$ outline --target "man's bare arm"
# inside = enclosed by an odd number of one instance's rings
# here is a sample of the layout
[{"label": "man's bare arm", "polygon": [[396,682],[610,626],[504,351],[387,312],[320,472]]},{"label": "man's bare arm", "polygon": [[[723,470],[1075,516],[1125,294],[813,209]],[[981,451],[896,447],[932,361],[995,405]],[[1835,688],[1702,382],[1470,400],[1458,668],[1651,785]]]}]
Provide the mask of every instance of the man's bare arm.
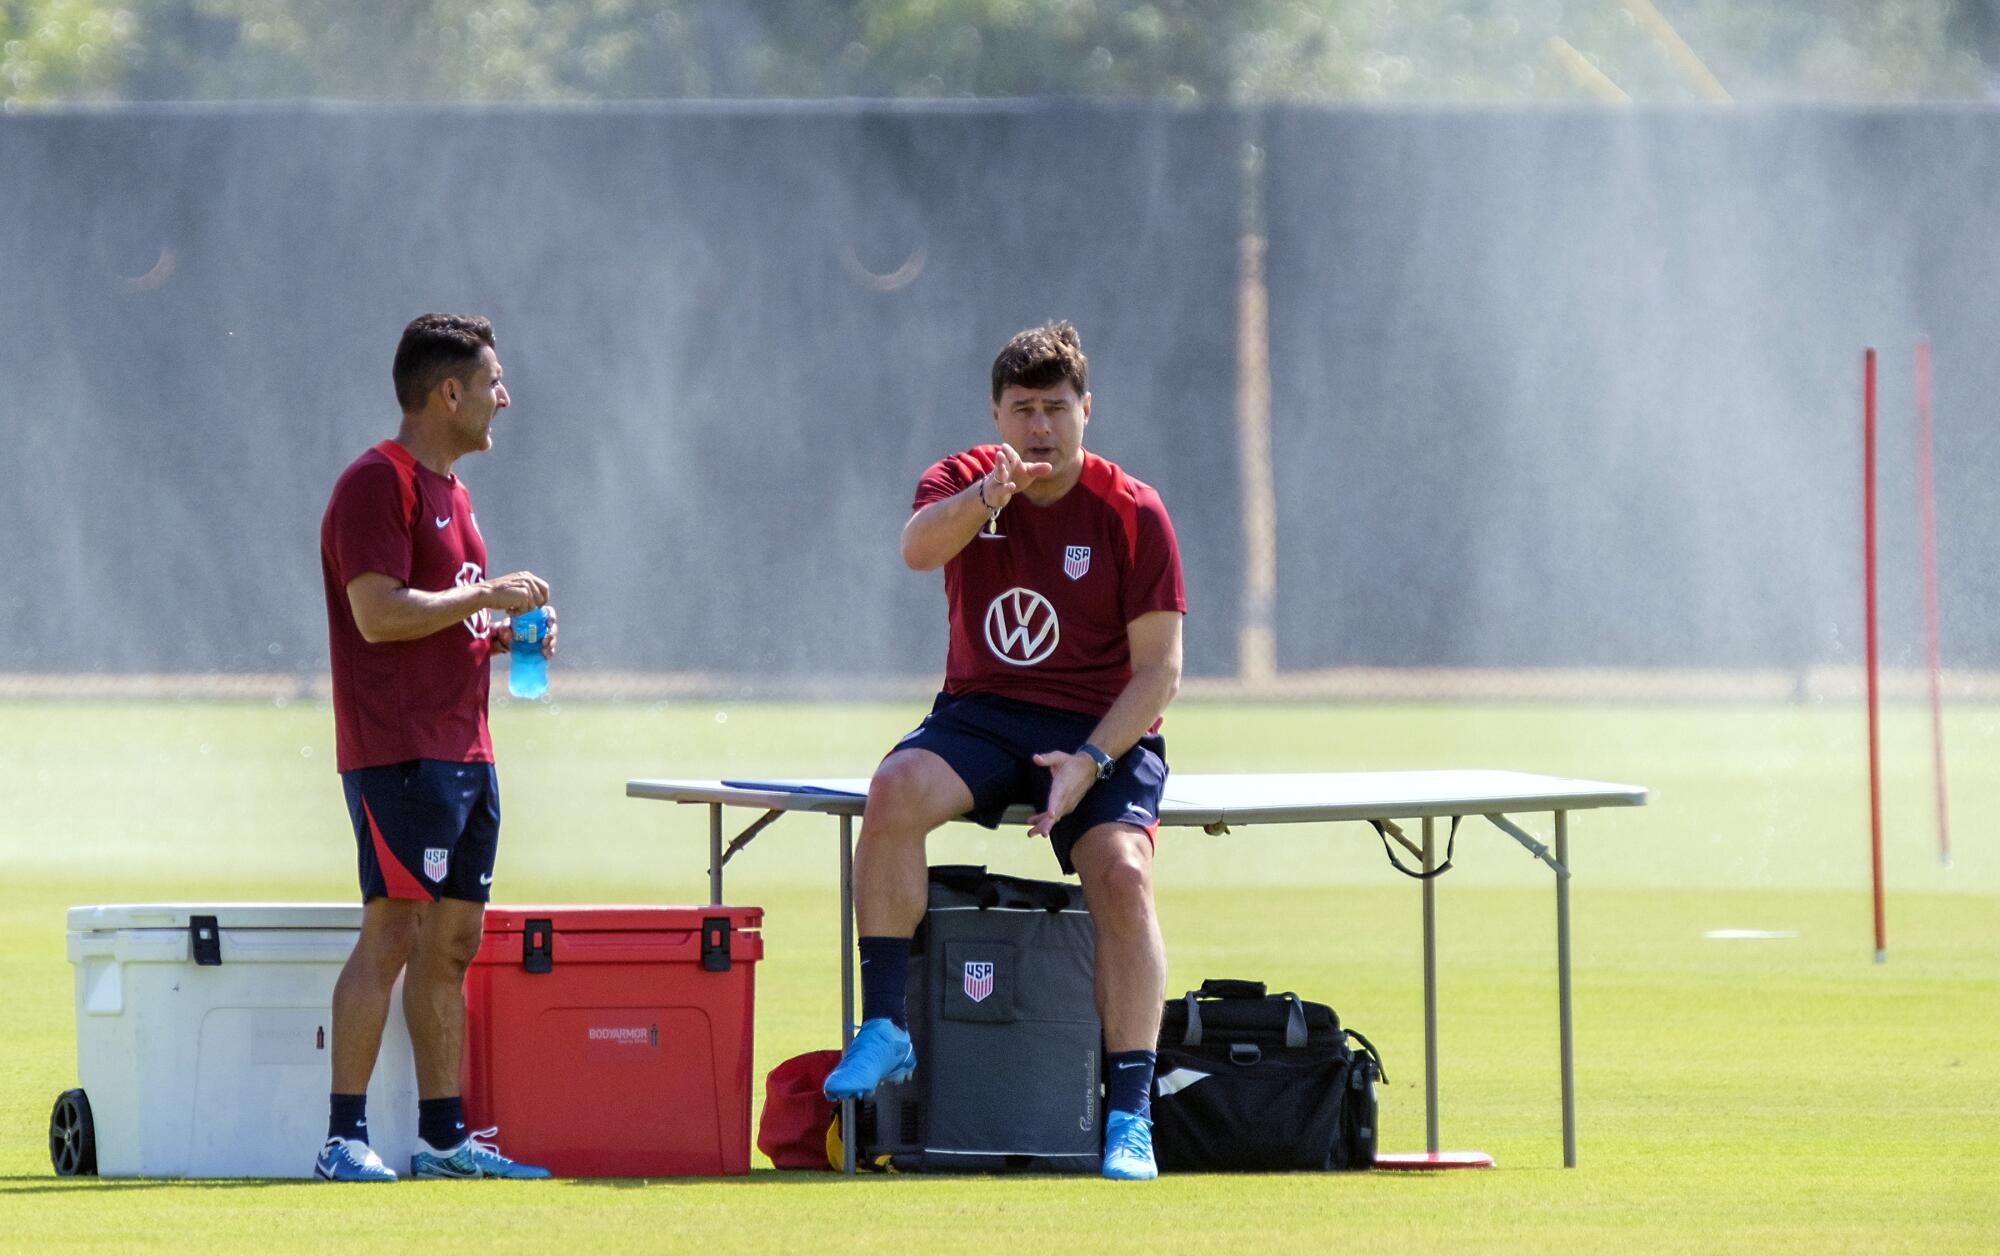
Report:
[{"label": "man's bare arm", "polygon": [[460,622],[481,609],[497,609],[516,614],[547,603],[548,585],[530,572],[520,572],[443,591],[415,590],[383,572],[366,572],[347,582],[346,591],[356,624],[366,642],[377,643],[420,639]]},{"label": "man's bare arm", "polygon": [[973,540],[992,512],[1005,506],[1027,484],[1051,471],[1050,463],[1025,463],[1009,445],[1000,445],[1001,458],[992,471],[961,492],[928,505],[913,514],[903,530],[901,548],[903,560],[912,570],[927,571],[941,567]]},{"label": "man's bare arm", "polygon": [[952,496],[930,504],[913,514],[902,531],[901,548],[903,560],[913,571],[931,571],[943,566],[972,540],[989,519],[990,511],[981,501],[980,488],[986,482],[982,479],[970,487]]},{"label": "man's bare arm", "polygon": [[[1133,676],[1087,740],[1115,760],[1132,748],[1160,717],[1177,692],[1182,669],[1182,615],[1174,610],[1145,613],[1129,623],[1127,630]],[[1077,805],[1096,781],[1097,763],[1085,754],[1051,751],[1036,755],[1034,761],[1053,773],[1047,809],[1030,820],[1029,832],[1045,834]]]},{"label": "man's bare arm", "polygon": [[1182,668],[1184,615],[1174,611],[1157,611],[1144,614],[1130,623],[1127,630],[1132,667],[1132,678],[1094,729],[1089,741],[1115,759],[1131,748],[1154,725],[1178,691]]}]

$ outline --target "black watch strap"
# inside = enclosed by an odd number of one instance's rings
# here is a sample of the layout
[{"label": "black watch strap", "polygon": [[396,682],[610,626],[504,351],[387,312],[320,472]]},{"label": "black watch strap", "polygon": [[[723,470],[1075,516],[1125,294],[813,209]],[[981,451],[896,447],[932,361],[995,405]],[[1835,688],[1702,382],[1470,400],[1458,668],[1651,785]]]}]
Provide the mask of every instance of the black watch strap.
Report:
[{"label": "black watch strap", "polygon": [[1103,750],[1091,743],[1087,742],[1079,747],[1079,752],[1090,757],[1097,765],[1096,780],[1101,781],[1108,779],[1113,773],[1115,766],[1115,760]]}]

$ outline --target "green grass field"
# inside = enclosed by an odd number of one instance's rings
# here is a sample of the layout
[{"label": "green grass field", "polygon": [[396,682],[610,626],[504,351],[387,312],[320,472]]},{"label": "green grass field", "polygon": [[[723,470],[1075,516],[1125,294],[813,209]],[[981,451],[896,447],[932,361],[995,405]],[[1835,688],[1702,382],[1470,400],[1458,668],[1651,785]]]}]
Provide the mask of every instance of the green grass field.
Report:
[{"label": "green grass field", "polygon": [[[1573,820],[1579,1168],[1561,1169],[1551,891],[1546,871],[1483,821],[1468,820],[1439,896],[1442,1141],[1493,1152],[1501,1167],[1478,1174],[1170,1177],[1146,1186],[1045,1178],[864,1178],[757,1171],[738,1181],[410,1184],[370,1192],[305,1183],[56,1180],[45,1156],[48,1107],[75,1078],[71,974],[63,952],[63,909],[103,901],[350,899],[353,862],[324,706],[0,704],[0,998],[0,1250],[340,1250],[984,1251],[999,1246],[1107,1251],[1381,1251],[1994,1252],[2000,1240],[2000,861],[1989,819],[2000,799],[2000,709],[1966,707],[1948,715],[1956,866],[1936,863],[1925,719],[1893,709],[1886,738],[1889,964],[1872,964],[1862,721],[1852,707],[1183,706],[1168,720],[1171,759],[1183,771],[1500,767],[1644,783],[1655,791],[1647,809],[1586,813]],[[706,890],[704,813],[623,798],[629,776],[772,772],[861,775],[917,714],[905,707],[679,703],[496,709],[506,811],[498,900],[702,902]],[[1164,833],[1158,872],[1175,989],[1211,976],[1252,976],[1330,1003],[1383,1049],[1391,1077],[1381,1096],[1385,1149],[1421,1149],[1423,1137],[1419,892],[1386,866],[1366,825]],[[794,816],[731,863],[728,899],[767,908],[767,957],[759,968],[755,1091],[778,1060],[837,1041],[833,823]],[[1053,876],[1045,845],[957,826],[934,839],[933,858]],[[1729,928],[1795,931],[1793,940],[1713,941],[1702,933]]]}]

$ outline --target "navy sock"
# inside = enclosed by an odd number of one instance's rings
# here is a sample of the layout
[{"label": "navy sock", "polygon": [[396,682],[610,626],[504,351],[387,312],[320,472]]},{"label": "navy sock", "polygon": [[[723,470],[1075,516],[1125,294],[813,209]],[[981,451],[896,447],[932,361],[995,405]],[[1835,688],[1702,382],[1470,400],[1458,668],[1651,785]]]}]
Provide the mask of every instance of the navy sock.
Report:
[{"label": "navy sock", "polygon": [[1156,1052],[1147,1050],[1134,1050],[1106,1054],[1106,1106],[1108,1111],[1130,1111],[1142,1117],[1150,1117],[1150,1091],[1156,1060]]},{"label": "navy sock", "polygon": [[907,1029],[906,1004],[906,981],[912,941],[908,938],[865,936],[859,939],[858,948],[861,964],[863,995],[862,1017],[864,1021],[887,1017],[898,1026]]},{"label": "navy sock", "polygon": [[447,1151],[457,1147],[466,1139],[461,1096],[419,1100],[419,1137],[436,1151]]},{"label": "navy sock", "polygon": [[330,1116],[328,1138],[339,1137],[366,1143],[367,1135],[365,1111],[367,1094],[349,1094],[331,1093],[330,1098]]}]

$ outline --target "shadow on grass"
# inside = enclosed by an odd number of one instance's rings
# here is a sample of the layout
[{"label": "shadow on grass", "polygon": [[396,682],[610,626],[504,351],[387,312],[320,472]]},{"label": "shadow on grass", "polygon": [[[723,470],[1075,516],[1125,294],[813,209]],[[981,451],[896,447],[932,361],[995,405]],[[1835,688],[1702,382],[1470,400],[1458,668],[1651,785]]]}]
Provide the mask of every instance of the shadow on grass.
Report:
[{"label": "shadow on grass", "polygon": [[0,1196],[79,1191],[104,1191],[127,1192],[168,1188],[181,1189],[238,1189],[307,1185],[313,1179],[303,1178],[260,1179],[107,1179],[91,1176],[60,1178],[51,1173],[36,1175],[0,1175]]},{"label": "shadow on grass", "polygon": [[[778,1186],[851,1187],[860,1182],[894,1180],[906,1183],[948,1183],[968,1177],[1003,1177],[1009,1181],[1095,1181],[1096,1174],[1026,1174],[980,1175],[861,1173],[850,1181],[836,1172],[758,1170],[746,1175],[639,1178],[557,1178],[541,1189],[576,1188],[606,1188],[614,1190],[636,1190],[672,1186],[698,1186],[707,1188],[750,1189]],[[162,1179],[77,1177],[59,1178],[52,1174],[0,1175],[0,1196],[93,1191],[128,1192],[164,1189],[227,1190],[320,1186],[313,1178]]]},{"label": "shadow on grass", "polygon": [[[0,1175],[0,1196],[50,1193],[104,1191],[121,1193],[164,1189],[227,1190],[321,1186],[314,1178],[235,1178],[219,1179],[59,1177],[52,1174]],[[703,1176],[647,1178],[581,1178],[553,1180],[546,1189],[565,1187],[606,1187],[614,1189],[637,1189],[673,1185],[744,1188],[781,1182],[797,1184],[812,1179],[829,1185],[841,1181],[838,1173],[799,1174],[766,1172],[745,1176]]]}]

